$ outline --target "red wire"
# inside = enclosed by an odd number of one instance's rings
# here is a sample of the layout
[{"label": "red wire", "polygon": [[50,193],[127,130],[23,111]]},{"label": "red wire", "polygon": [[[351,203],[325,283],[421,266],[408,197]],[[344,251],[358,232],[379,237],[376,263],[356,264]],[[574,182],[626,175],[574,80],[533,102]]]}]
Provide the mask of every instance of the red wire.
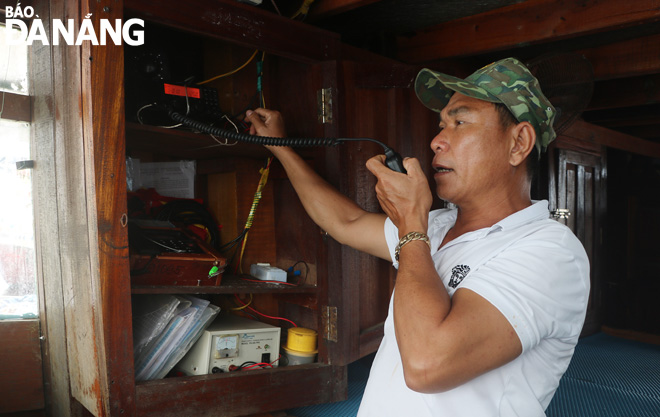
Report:
[{"label": "red wire", "polygon": [[262,313],[249,306],[244,303],[240,299],[237,294],[234,294],[237,301],[248,309],[257,314],[267,318],[286,321],[292,324],[294,328],[295,327],[298,327],[294,322],[288,319],[280,317],[270,316]]},{"label": "red wire", "polygon": [[262,368],[265,366],[269,366],[272,368],[274,367],[273,364],[281,359],[281,355],[279,355],[278,358],[273,361],[269,363],[258,363],[254,364],[241,368],[242,370],[249,369],[256,366],[261,366]]},{"label": "red wire", "polygon": [[254,364],[241,368],[243,370],[247,370],[257,366],[260,366],[261,368],[265,367],[269,367],[273,368],[273,366],[271,364],[267,363],[258,363]]},{"label": "red wire", "polygon": [[292,286],[297,286],[297,284],[293,283],[285,282],[274,280],[267,280],[251,279],[240,277],[243,280],[251,282],[255,282],[260,283],[262,282],[267,283],[273,283]]}]

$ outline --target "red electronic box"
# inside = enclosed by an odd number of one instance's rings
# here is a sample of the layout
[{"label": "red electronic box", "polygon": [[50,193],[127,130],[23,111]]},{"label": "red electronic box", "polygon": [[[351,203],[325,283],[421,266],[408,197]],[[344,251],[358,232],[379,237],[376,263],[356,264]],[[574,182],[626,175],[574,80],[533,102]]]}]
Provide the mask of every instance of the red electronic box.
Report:
[{"label": "red electronic box", "polygon": [[131,222],[129,226],[129,236],[131,279],[132,285],[165,285],[188,286],[215,286],[220,285],[223,273],[227,263],[225,258],[220,255],[217,251],[193,233],[182,227],[166,226],[152,226],[138,225]]}]

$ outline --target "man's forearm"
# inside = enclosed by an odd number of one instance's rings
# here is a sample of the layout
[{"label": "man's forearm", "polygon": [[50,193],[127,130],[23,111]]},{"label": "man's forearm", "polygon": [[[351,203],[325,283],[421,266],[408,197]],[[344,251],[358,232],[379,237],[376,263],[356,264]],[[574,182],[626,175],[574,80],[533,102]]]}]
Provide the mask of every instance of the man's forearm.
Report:
[{"label": "man's forearm", "polygon": [[387,259],[389,254],[383,237],[373,234],[377,232],[382,233],[385,216],[380,214],[368,213],[326,181],[317,173],[291,148],[271,147],[269,148],[282,164],[288,176],[306,211],[315,223],[339,242],[374,255]]},{"label": "man's forearm", "polygon": [[413,389],[425,391],[428,381],[423,380],[435,373],[437,364],[430,360],[429,356],[439,359],[443,353],[442,348],[436,344],[438,332],[450,311],[451,305],[451,300],[436,270],[427,245],[422,241],[414,241],[409,243],[401,250],[400,263],[394,295],[394,320],[397,342],[399,347],[407,383]]}]

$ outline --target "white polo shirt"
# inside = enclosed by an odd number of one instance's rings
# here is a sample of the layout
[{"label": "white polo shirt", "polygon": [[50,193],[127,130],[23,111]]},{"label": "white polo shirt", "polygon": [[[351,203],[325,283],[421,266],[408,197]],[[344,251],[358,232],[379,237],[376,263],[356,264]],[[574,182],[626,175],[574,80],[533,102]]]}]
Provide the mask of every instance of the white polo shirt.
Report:
[{"label": "white polo shirt", "polygon": [[[523,348],[522,354],[511,362],[446,392],[434,394],[417,393],[406,386],[394,329],[392,299],[384,329],[384,337],[375,358],[359,411],[358,417],[414,416],[457,417],[517,416],[522,417],[545,416],[545,411],[571,358],[584,322],[590,285],[588,259],[582,245],[569,228],[549,218],[547,201],[539,201],[491,226],[465,234],[437,249],[448,231],[456,222],[456,210],[442,209],[430,213],[428,234],[432,245],[432,256],[437,270],[451,297],[458,288],[467,288],[479,294],[493,304],[509,321],[519,337]],[[385,234],[392,258],[399,238],[397,229],[388,218],[385,227]]]}]

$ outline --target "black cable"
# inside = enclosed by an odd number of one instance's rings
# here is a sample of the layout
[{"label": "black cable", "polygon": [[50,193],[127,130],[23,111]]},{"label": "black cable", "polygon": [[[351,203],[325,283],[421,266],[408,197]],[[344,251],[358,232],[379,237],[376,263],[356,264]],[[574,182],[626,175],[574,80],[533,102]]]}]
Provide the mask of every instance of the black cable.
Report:
[{"label": "black cable", "polygon": [[326,146],[336,146],[344,142],[359,141],[367,141],[376,143],[383,147],[386,158],[386,163],[389,168],[397,172],[406,173],[401,156],[382,142],[371,138],[279,138],[253,135],[235,132],[209,125],[205,123],[197,121],[170,109],[168,113],[173,120],[184,125],[191,127],[201,132],[237,141],[260,145],[303,147]]},{"label": "black cable", "polygon": [[[195,120],[174,111],[170,111],[169,114],[172,119],[177,122],[193,128],[203,133],[210,134],[232,140],[253,144],[261,145],[284,146],[308,147],[317,146],[335,146],[341,143],[342,140],[331,138],[280,138],[252,135],[235,132],[206,124]],[[381,143],[372,139],[372,140],[385,146]]]}]

